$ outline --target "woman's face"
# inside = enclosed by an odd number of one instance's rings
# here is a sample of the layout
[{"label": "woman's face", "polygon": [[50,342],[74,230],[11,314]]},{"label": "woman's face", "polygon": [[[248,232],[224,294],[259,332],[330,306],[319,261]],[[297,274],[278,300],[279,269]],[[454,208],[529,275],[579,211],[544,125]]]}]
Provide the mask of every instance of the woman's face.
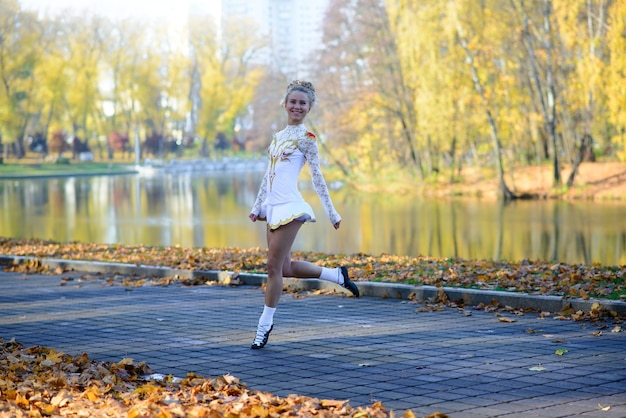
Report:
[{"label": "woman's face", "polygon": [[297,90],[290,93],[287,97],[287,99],[284,105],[288,116],[288,125],[297,125],[303,123],[304,119],[311,109],[310,100],[306,93]]}]

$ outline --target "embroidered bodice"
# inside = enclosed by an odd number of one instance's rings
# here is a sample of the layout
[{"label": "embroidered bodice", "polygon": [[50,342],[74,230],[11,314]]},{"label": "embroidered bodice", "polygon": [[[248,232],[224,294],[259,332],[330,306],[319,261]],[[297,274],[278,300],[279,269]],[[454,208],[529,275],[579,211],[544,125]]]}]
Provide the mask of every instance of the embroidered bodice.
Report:
[{"label": "embroidered bodice", "polygon": [[308,162],[313,186],[332,224],[341,220],[332,203],[325,180],[321,171],[317,139],[314,134],[308,131],[303,124],[298,125],[289,125],[274,135],[268,150],[269,163],[265,173],[264,178],[251,213],[258,215],[263,204],[277,205],[296,201],[303,200],[297,186],[298,178],[304,163]]}]

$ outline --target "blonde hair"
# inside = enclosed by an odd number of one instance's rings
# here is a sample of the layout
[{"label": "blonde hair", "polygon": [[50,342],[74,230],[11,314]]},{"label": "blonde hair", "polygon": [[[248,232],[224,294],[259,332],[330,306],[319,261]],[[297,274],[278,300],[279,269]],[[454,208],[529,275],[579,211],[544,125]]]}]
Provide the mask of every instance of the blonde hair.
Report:
[{"label": "blonde hair", "polygon": [[284,106],[286,102],[288,97],[292,92],[296,91],[300,91],[306,94],[310,101],[311,109],[316,101],[316,96],[315,89],[312,83],[308,81],[294,80],[288,86],[285,94],[282,101],[281,100],[281,105]]}]

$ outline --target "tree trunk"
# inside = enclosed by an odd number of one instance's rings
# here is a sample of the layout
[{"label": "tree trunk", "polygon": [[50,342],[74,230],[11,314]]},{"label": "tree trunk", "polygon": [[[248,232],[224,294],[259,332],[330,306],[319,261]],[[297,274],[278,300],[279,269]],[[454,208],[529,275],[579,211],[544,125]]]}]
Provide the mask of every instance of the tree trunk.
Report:
[{"label": "tree trunk", "polygon": [[418,155],[415,149],[414,144],[414,138],[411,130],[404,115],[405,114],[398,114],[401,121],[402,127],[403,136],[407,145],[409,149],[411,160],[414,166],[416,167],[421,179],[423,180],[424,176],[421,160]]},{"label": "tree trunk", "polygon": [[392,106],[391,113],[395,113],[401,122],[402,130],[402,134],[409,151],[410,162],[417,171],[421,180],[424,180],[424,169],[422,160],[416,147],[416,123],[418,115],[414,103],[415,98],[405,82],[404,75],[398,56],[397,45],[395,40],[391,33],[391,23],[388,19],[387,13],[383,13],[377,26],[380,40],[378,45],[385,57],[394,57],[383,61],[381,67],[381,93],[385,96],[389,97],[389,102]]},{"label": "tree trunk", "polygon": [[498,136],[497,127],[489,103],[485,96],[484,90],[480,81],[473,57],[469,49],[467,40],[465,39],[461,25],[457,18],[457,32],[460,43],[466,54],[466,60],[470,67],[472,79],[475,89],[479,95],[484,106],[489,126],[490,134],[493,145],[497,167],[499,186],[499,197],[506,201],[515,199],[516,197],[508,187],[504,178],[504,173],[500,140]]},{"label": "tree trunk", "polygon": [[529,19],[525,11],[522,8],[524,31],[524,36],[528,53],[532,76],[540,103],[544,122],[544,128],[550,144],[552,148],[553,180],[554,186],[559,186],[561,182],[560,165],[558,156],[556,122],[556,98],[552,67],[552,52],[550,15],[551,11],[551,0],[544,0],[544,24],[543,22],[544,33],[543,42],[546,53],[545,78],[545,93],[540,78],[536,56],[531,37],[529,27]]},{"label": "tree trunk", "polygon": [[551,0],[544,0],[544,28],[545,34],[544,41],[544,45],[547,55],[546,70],[547,102],[549,111],[547,123],[548,127],[548,133],[552,143],[553,151],[553,180],[555,186],[560,186],[561,182],[561,175],[558,154],[556,124],[556,97],[552,69],[552,52],[550,16],[552,7]]},{"label": "tree trunk", "polygon": [[572,171],[569,176],[567,182],[567,186],[568,188],[572,187],[580,165],[584,159],[585,155],[587,151],[591,146],[592,142],[592,138],[587,134],[585,134],[582,139],[577,155],[572,168]]}]

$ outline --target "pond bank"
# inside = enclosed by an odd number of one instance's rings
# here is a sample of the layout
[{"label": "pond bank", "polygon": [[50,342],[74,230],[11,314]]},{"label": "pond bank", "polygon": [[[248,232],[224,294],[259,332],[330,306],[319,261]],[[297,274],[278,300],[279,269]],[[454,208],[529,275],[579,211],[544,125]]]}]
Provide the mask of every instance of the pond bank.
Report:
[{"label": "pond bank", "polygon": [[252,158],[226,157],[219,159],[172,160],[165,162],[158,160],[147,160],[142,164],[94,162],[70,162],[61,164],[51,163],[18,163],[0,164],[0,179],[25,179],[34,178],[67,177],[138,174],[145,176],[149,176],[160,173],[177,174],[196,172],[214,172],[237,171],[258,171],[264,169],[266,164],[266,159]]},{"label": "pond bank", "polygon": [[[565,187],[553,188],[552,167],[549,163],[538,166],[509,169],[505,170],[505,180],[507,185],[515,195],[523,195],[538,199],[593,200],[603,201],[616,200],[626,200],[626,162],[586,162],[581,164],[572,188],[566,191]],[[137,166],[129,163],[109,163],[101,162],[58,164],[18,163],[12,162],[0,164],[0,179],[113,175],[128,174],[149,174],[157,164]],[[446,198],[454,197],[493,200],[498,199],[498,181],[495,174],[482,168],[466,167],[461,174],[462,180],[453,182],[448,179],[446,174],[441,174],[435,182],[416,187],[412,185],[408,187],[401,187],[400,194],[414,193],[425,197]],[[180,161],[169,162],[160,167],[172,172],[196,171],[206,166],[209,171],[226,171],[230,168],[240,168],[247,163],[257,169],[265,164],[264,159],[251,159],[227,158],[222,160],[203,163],[197,160],[191,161],[188,168]],[[363,191],[384,191],[373,185],[361,184],[354,186]],[[564,166],[561,173],[562,183],[566,183],[572,168]],[[386,183],[386,187],[396,187]]]},{"label": "pond bank", "polygon": [[[561,173],[563,186],[559,188],[553,188],[553,168],[549,163],[540,166],[505,169],[505,181],[507,185],[515,195],[527,195],[537,199],[594,200],[626,200],[626,163],[620,162],[586,162],[581,164],[572,188],[566,191],[565,185],[572,168],[563,166]],[[458,183],[446,182],[442,180],[434,187],[427,187],[424,191],[425,195],[433,197],[469,197],[485,199],[498,199],[498,179],[493,175],[486,175],[484,169],[467,168],[462,171],[463,181]]]}]

